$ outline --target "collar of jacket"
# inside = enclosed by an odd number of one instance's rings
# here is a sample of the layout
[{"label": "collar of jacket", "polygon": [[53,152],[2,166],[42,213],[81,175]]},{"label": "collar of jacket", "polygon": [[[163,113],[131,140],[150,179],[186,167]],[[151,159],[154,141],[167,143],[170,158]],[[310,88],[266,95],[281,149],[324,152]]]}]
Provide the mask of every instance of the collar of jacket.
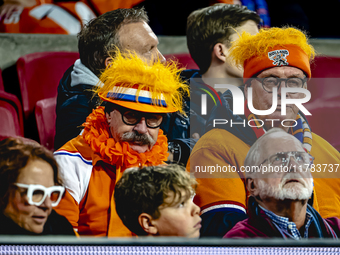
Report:
[{"label": "collar of jacket", "polygon": [[[272,224],[271,220],[261,208],[259,207],[257,202],[253,196],[250,196],[248,200],[248,206],[247,210],[250,220],[254,226],[265,231],[265,235],[273,237],[282,237],[282,236],[275,226]],[[310,227],[312,233],[313,231],[313,235],[308,237],[318,237],[320,238],[327,237],[336,238],[332,234],[330,229],[328,225],[326,225],[323,219],[319,213],[308,203],[306,210],[313,216],[313,220]],[[268,227],[262,227],[266,225]]]}]

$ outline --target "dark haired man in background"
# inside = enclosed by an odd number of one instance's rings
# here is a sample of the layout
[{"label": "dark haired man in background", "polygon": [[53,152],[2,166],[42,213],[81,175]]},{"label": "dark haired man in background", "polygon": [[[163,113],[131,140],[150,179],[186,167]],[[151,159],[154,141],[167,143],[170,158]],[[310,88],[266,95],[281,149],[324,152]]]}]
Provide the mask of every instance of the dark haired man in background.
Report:
[{"label": "dark haired man in background", "polygon": [[56,114],[57,114],[56,125],[56,133],[54,147],[56,149],[60,148],[64,143],[77,136],[81,131],[80,127],[85,121],[87,117],[97,105],[97,98],[92,98],[91,89],[98,84],[100,74],[110,62],[109,52],[113,52],[117,46],[122,51],[133,50],[144,60],[151,63],[159,59],[164,62],[165,58],[159,51],[157,47],[158,43],[157,37],[148,24],[148,17],[144,9],[117,9],[103,14],[89,22],[81,31],[78,35],[78,46],[80,57],[65,73],[59,84],[58,91]]}]

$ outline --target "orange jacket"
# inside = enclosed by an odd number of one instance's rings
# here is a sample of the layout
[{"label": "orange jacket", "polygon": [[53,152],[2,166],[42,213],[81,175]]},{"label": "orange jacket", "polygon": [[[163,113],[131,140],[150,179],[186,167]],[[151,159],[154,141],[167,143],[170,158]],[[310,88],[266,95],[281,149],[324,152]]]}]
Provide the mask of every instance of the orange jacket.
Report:
[{"label": "orange jacket", "polygon": [[[77,231],[81,235],[110,236],[133,236],[134,234],[125,227],[116,212],[113,194],[116,182],[116,167],[103,162],[99,156],[93,152],[88,144],[84,141],[82,136],[78,136],[67,143],[57,151],[55,152],[55,156],[60,168],[62,178],[67,189],[66,194],[59,204],[55,209],[58,213],[66,217]],[[126,169],[119,169],[122,171]]]},{"label": "orange jacket", "polygon": [[96,12],[98,16],[109,11],[110,11],[121,8],[131,8],[140,3],[144,1],[145,0],[113,0],[115,1],[109,0],[80,0],[85,3],[89,6]]},{"label": "orange jacket", "polygon": [[55,4],[51,3],[43,4],[38,3],[37,5],[30,7],[25,7],[21,5],[5,4],[0,7],[0,32],[11,33],[38,33],[61,34],[72,34],[74,35],[78,33],[83,25],[88,21],[96,17],[92,10],[83,2],[60,2]]},{"label": "orange jacket", "polygon": [[110,135],[110,129],[107,123],[103,107],[99,107],[93,110],[84,123],[84,129],[82,134],[71,140],[54,153],[54,155],[59,165],[60,173],[67,191],[65,196],[55,210],[59,213],[67,218],[80,235],[112,236],[116,237],[133,236],[134,234],[126,228],[116,212],[114,197],[114,190],[116,182],[120,179],[124,171],[130,167],[157,165],[163,164],[168,156],[168,146],[167,139],[162,130],[159,130],[157,140],[152,149],[143,153],[138,153],[130,148],[129,144],[125,142],[120,143],[115,141]]}]

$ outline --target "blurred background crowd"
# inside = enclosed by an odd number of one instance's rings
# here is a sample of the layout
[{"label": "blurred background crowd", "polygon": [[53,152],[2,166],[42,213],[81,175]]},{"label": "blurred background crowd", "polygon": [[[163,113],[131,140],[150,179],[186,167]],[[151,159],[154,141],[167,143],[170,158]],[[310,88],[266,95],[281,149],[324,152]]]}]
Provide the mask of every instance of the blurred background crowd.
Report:
[{"label": "blurred background crowd", "polygon": [[340,2],[336,0],[327,1],[327,5],[319,2],[313,2],[305,0],[289,0],[285,1],[265,0],[213,0],[199,1],[189,0],[183,1],[175,0],[170,2],[153,0],[116,0],[112,1],[108,0],[81,0],[77,1],[55,0],[2,0],[0,10],[0,32],[11,33],[37,33],[76,34],[80,29],[82,24],[86,21],[109,11],[119,8],[144,7],[147,12],[150,19],[150,26],[156,35],[185,35],[186,27],[186,18],[194,10],[218,3],[238,4],[246,6],[251,10],[256,11],[262,18],[264,27],[290,25],[308,31],[311,37],[326,38],[338,38],[340,34],[339,30],[335,29],[332,25],[337,23],[337,10],[339,10]]}]

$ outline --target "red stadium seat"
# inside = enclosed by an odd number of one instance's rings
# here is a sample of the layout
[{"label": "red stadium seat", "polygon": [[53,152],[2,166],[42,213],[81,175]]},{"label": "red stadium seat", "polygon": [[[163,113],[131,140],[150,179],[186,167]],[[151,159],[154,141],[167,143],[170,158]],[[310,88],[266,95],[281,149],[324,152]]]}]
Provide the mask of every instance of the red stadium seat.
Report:
[{"label": "red stadium seat", "polygon": [[328,100],[334,97],[340,96],[340,88],[339,84],[340,80],[340,57],[324,56],[317,56],[314,61],[311,65],[312,79],[308,83],[308,88],[311,93],[311,98],[310,102],[317,100]]},{"label": "red stadium seat", "polygon": [[53,151],[54,143],[55,130],[56,112],[56,97],[52,97],[54,98],[48,98],[40,100],[36,103],[35,111],[35,115],[40,142],[40,144]]},{"label": "red stadium seat", "polygon": [[312,77],[317,78],[340,78],[340,57],[328,56],[316,56],[314,60],[311,64],[311,67]]},{"label": "red stadium seat", "polygon": [[0,125],[0,138],[3,139],[7,137],[14,136],[24,136],[23,123],[22,107],[20,102],[16,96],[0,90],[0,120],[1,118]]},{"label": "red stadium seat", "polygon": [[189,53],[178,53],[174,54],[167,54],[163,56],[168,60],[177,60],[179,64],[179,67],[189,69],[199,69],[197,65],[191,57]]},{"label": "red stadium seat", "polygon": [[25,55],[19,58],[16,64],[18,75],[25,121],[32,115],[34,115],[34,108],[38,100],[57,96],[57,90],[58,84],[64,73],[79,57],[79,53],[75,52],[38,52]]}]

